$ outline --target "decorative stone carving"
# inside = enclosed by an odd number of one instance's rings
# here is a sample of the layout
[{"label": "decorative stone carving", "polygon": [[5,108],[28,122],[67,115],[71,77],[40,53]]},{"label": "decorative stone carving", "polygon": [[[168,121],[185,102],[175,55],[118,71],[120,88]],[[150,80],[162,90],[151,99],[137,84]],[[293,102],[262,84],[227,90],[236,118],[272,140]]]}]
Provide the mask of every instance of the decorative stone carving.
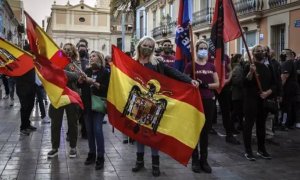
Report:
[{"label": "decorative stone carving", "polygon": [[162,8],[166,5],[166,0],[159,0],[159,7]]},{"label": "decorative stone carving", "polygon": [[155,4],[151,6],[152,13],[153,12],[157,10],[157,4]]}]

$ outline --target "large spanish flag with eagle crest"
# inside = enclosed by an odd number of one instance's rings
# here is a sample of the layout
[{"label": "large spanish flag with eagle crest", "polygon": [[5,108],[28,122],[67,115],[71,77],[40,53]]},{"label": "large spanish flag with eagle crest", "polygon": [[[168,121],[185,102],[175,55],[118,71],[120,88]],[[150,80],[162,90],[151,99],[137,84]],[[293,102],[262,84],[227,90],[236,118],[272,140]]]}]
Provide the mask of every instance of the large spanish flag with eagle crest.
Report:
[{"label": "large spanish flag with eagle crest", "polygon": [[205,121],[201,98],[198,89],[189,84],[172,79],[160,74],[145,67],[133,60],[113,45],[112,57],[113,61],[111,68],[111,76],[107,99],[109,120],[112,125],[122,132],[141,143],[152,147],[166,153],[179,162],[186,166],[199,139],[200,133]]}]

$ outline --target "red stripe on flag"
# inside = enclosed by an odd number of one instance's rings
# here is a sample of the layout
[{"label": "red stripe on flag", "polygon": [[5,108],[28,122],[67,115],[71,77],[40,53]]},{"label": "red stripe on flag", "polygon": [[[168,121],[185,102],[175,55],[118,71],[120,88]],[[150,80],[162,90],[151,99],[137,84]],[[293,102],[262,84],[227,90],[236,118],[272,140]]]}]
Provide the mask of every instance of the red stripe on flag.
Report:
[{"label": "red stripe on flag", "polygon": [[109,102],[107,102],[109,119],[110,123],[119,130],[127,135],[132,138],[141,143],[152,147],[172,156],[174,159],[181,163],[185,165],[187,165],[193,151],[193,149],[187,146],[176,139],[170,136],[165,135],[158,132],[154,135],[151,129],[141,126],[139,131],[136,135],[133,131],[133,127],[135,127],[136,123],[126,117],[122,116],[122,113],[117,110],[114,105]]},{"label": "red stripe on flag", "polygon": [[7,63],[6,66],[0,68],[0,73],[4,74],[8,76],[21,76],[26,73],[34,67],[33,62],[33,61],[32,57],[25,53],[20,56],[15,61],[11,63]]}]

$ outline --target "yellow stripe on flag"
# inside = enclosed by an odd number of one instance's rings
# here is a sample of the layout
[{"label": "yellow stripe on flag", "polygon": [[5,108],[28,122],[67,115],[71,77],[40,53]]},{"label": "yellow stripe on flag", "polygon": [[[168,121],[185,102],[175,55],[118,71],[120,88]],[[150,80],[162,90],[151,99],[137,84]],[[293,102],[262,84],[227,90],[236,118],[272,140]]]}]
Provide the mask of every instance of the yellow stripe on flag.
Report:
[{"label": "yellow stripe on flag", "polygon": [[[198,142],[200,132],[205,122],[200,120],[204,118],[204,114],[197,109],[193,106],[187,103],[162,95],[154,95],[155,99],[165,98],[168,102],[167,107],[160,122],[159,126],[157,131],[163,134],[174,137],[176,139],[189,147],[194,148]],[[113,64],[111,67],[111,73],[108,96],[107,95],[107,100],[115,106],[118,111],[122,113],[127,101],[131,88],[135,85],[139,85],[136,81],[132,79],[124,73]],[[174,117],[176,117],[177,121],[174,121]],[[198,129],[198,132],[195,132],[195,129]],[[144,89],[140,86],[141,90]],[[152,126],[143,126],[148,127]],[[177,120],[180,119],[180,121]]]},{"label": "yellow stripe on flag", "polygon": [[36,72],[39,77],[48,96],[50,100],[52,105],[56,108],[57,108],[70,104],[71,102],[68,96],[66,95],[62,95],[64,91],[65,90],[61,88],[43,78],[43,77],[40,73],[36,67]]},{"label": "yellow stripe on flag", "polygon": [[36,27],[36,29],[37,33],[36,33],[38,38],[41,42],[40,41],[38,45],[39,47],[39,54],[41,54],[48,58],[49,59],[51,59],[53,56],[58,50],[58,48],[55,43],[52,42],[47,36],[44,31],[39,28],[41,27]]}]

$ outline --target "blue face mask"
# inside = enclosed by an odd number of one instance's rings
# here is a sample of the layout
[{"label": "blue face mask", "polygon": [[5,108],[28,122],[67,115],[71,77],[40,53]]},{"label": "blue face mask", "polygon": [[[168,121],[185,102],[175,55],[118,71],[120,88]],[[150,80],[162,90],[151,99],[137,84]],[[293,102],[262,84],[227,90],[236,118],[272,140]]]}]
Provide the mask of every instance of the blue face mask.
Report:
[{"label": "blue face mask", "polygon": [[197,56],[199,59],[203,59],[207,57],[208,55],[208,50],[204,49],[200,50],[198,50],[197,55]]}]

